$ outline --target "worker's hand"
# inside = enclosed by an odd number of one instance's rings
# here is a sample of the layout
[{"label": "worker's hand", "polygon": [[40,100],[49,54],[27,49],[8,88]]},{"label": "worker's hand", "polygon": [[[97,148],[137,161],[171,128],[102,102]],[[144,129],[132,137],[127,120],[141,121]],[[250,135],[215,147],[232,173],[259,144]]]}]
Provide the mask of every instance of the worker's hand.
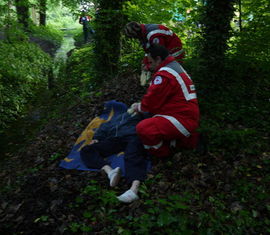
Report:
[{"label": "worker's hand", "polygon": [[144,70],[142,70],[140,78],[140,82],[141,86],[145,86],[149,81],[151,77],[151,72]]},{"label": "worker's hand", "polygon": [[134,116],[135,115],[139,112],[139,104],[141,103],[133,103],[127,111],[130,115]]},{"label": "worker's hand", "polygon": [[90,145],[98,142],[98,140],[97,139],[93,139],[90,143]]},{"label": "worker's hand", "polygon": [[142,64],[141,66],[141,70],[144,71],[148,71],[146,64]]}]

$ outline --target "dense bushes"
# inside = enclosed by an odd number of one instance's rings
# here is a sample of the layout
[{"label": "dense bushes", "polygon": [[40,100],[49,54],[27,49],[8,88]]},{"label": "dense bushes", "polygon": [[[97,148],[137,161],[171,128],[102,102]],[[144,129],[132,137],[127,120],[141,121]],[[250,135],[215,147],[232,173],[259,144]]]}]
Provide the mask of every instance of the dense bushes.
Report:
[{"label": "dense bushes", "polygon": [[54,28],[53,28],[49,26],[38,26],[32,25],[30,28],[31,34],[32,36],[37,37],[41,39],[48,40],[52,42],[56,47],[60,47],[61,43],[63,39],[63,32]]},{"label": "dense bushes", "polygon": [[132,70],[137,70],[138,73],[140,73],[141,69],[142,58],[143,58],[145,53],[138,41],[139,40],[123,38],[122,41],[121,56],[119,62],[119,66],[120,72],[127,70],[125,69]]},{"label": "dense bushes", "polygon": [[59,82],[64,85],[62,85],[64,89],[68,89],[68,90],[77,94],[81,94],[82,97],[84,93],[88,93],[91,89],[91,85],[94,85],[92,81],[93,81],[94,77],[94,67],[93,69],[94,63],[93,65],[94,59],[94,54],[93,49],[91,45],[87,44],[85,47],[74,49],[71,56],[68,58],[66,66],[65,76],[58,78],[60,79],[64,79],[63,81],[59,80]]},{"label": "dense bushes", "polygon": [[52,62],[50,57],[37,46],[31,43],[21,42],[9,44],[0,41],[0,109],[1,113],[0,126],[0,133],[8,126],[10,122],[14,120],[23,113],[27,103],[33,98],[40,89],[46,89],[48,74],[51,68]]}]

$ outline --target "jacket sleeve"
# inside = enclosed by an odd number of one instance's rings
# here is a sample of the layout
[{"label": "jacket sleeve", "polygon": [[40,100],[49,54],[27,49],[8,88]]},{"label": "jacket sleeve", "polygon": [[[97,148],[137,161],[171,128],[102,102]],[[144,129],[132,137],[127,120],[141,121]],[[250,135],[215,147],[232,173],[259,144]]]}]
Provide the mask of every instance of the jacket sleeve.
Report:
[{"label": "jacket sleeve", "polygon": [[146,54],[143,59],[142,64],[144,65],[146,70],[149,70],[150,66],[150,63]]},{"label": "jacket sleeve", "polygon": [[174,90],[170,84],[170,78],[164,76],[158,75],[152,80],[152,81],[150,86],[147,91],[147,92],[143,97],[141,101],[140,111],[147,112],[154,114],[158,114],[163,105],[166,104],[167,101],[170,96]]}]

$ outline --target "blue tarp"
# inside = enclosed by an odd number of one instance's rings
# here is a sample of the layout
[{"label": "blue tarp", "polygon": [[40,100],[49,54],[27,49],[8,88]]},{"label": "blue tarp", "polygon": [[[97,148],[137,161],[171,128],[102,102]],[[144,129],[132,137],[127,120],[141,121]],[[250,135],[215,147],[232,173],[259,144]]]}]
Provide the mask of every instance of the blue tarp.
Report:
[{"label": "blue tarp", "polygon": [[[84,146],[90,143],[93,137],[96,130],[101,124],[109,121],[115,119],[118,115],[127,111],[127,107],[124,103],[115,101],[116,100],[110,100],[112,101],[105,102],[103,111],[101,115],[93,119],[78,138],[71,151],[65,159],[60,162],[60,167],[67,169],[87,170],[94,171],[98,171],[95,169],[90,169],[85,166],[81,160],[80,155],[80,149]],[[123,152],[116,155],[113,155],[108,158],[108,160],[113,168],[120,166],[123,174],[125,176],[124,159],[124,154]]]}]

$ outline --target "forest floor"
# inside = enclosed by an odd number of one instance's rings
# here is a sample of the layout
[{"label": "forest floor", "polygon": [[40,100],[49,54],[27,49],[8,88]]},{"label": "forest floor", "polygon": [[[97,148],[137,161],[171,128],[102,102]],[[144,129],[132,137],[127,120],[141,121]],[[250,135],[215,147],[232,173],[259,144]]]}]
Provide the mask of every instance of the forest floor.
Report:
[{"label": "forest floor", "polygon": [[[268,152],[257,156],[247,156],[239,155],[227,160],[221,154],[210,152],[205,156],[200,156],[191,151],[181,152],[176,154],[166,161],[156,162],[148,176],[148,180],[142,186],[139,195],[140,199],[131,204],[122,204],[115,199],[115,195],[119,195],[128,188],[123,179],[115,189],[109,187],[107,178],[96,172],[60,169],[59,165],[60,161],[67,156],[73,145],[90,120],[101,113],[105,101],[114,99],[130,105],[140,99],[145,90],[139,86],[137,76],[123,76],[106,83],[103,88],[100,96],[94,96],[90,98],[88,103],[79,103],[74,106],[62,108],[59,116],[50,119],[29,142],[26,146],[15,154],[11,154],[1,163],[0,182],[0,234],[88,234],[150,234],[168,234],[178,232],[182,234],[193,233],[198,235],[202,231],[212,234],[218,231],[222,234],[265,234],[270,232],[266,225],[269,221],[270,202],[269,191],[269,167],[270,157]],[[264,188],[258,191],[258,187]]]}]

